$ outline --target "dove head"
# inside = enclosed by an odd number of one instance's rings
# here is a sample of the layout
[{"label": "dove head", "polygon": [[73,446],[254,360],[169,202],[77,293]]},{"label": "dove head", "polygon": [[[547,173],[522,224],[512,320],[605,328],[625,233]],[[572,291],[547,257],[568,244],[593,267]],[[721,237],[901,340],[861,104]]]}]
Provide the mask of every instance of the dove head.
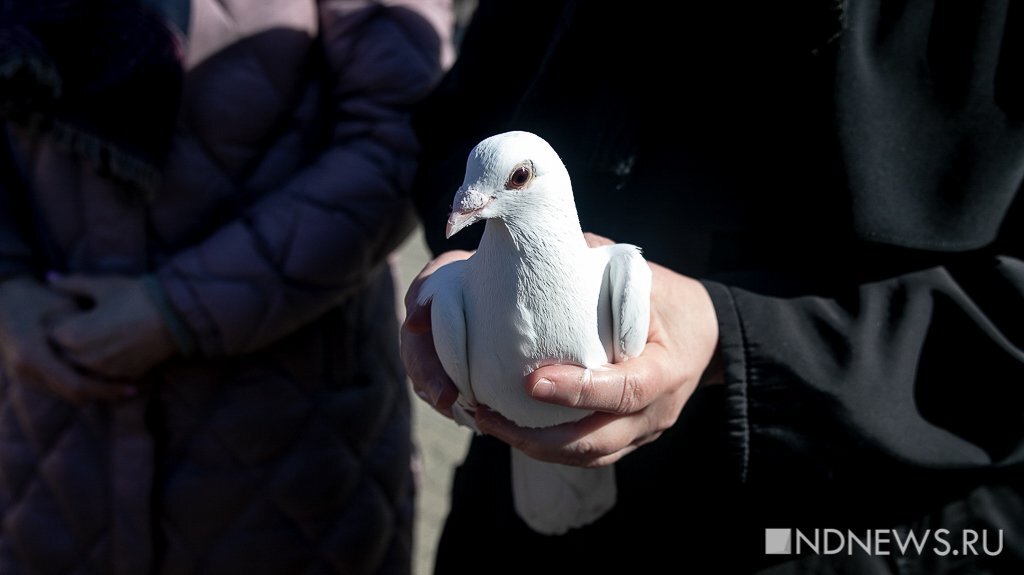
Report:
[{"label": "dove head", "polygon": [[480,220],[499,218],[508,223],[526,213],[555,210],[571,212],[572,218],[576,216],[568,173],[559,156],[545,140],[529,132],[513,131],[492,136],[480,142],[469,154],[464,181],[455,195],[446,231],[449,238],[459,231]]}]

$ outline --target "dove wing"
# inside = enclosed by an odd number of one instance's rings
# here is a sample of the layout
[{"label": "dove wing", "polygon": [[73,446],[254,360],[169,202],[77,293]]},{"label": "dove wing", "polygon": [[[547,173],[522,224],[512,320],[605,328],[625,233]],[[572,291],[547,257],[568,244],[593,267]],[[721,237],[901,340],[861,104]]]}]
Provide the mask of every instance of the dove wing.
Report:
[{"label": "dove wing", "polygon": [[642,352],[647,340],[650,320],[651,271],[637,247],[629,244],[617,244],[605,247],[609,252],[607,271],[608,290],[611,300],[613,343],[613,362],[617,363],[626,359],[637,356]]},{"label": "dove wing", "polygon": [[465,261],[454,261],[440,268],[423,284],[418,300],[422,306],[431,301],[431,325],[436,352],[443,367],[458,389],[462,397],[472,405],[475,401],[470,383],[468,360],[467,331],[463,295],[463,282]]}]

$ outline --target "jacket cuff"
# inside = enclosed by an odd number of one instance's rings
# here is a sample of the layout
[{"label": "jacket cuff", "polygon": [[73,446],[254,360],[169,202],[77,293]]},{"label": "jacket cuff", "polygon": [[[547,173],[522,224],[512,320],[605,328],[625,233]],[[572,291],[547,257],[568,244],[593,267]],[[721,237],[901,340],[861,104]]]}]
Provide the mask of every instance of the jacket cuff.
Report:
[{"label": "jacket cuff", "polygon": [[143,285],[150,298],[157,307],[166,326],[180,354],[185,357],[189,357],[195,354],[197,350],[196,340],[185,323],[176,311],[160,281],[156,276],[146,274],[142,279]]},{"label": "jacket cuff", "polygon": [[204,305],[197,286],[203,284],[203,277],[189,271],[196,269],[201,269],[196,260],[195,249],[190,249],[180,253],[160,267],[155,274],[171,306],[194,339],[197,353],[205,357],[218,357],[224,354],[218,328],[210,312]]},{"label": "jacket cuff", "polygon": [[716,312],[719,326],[718,352],[724,371],[727,417],[728,444],[732,450],[730,458],[741,482],[747,482],[750,457],[750,431],[748,389],[748,349],[741,321],[734,298],[728,287],[714,282],[702,282],[710,296]]}]

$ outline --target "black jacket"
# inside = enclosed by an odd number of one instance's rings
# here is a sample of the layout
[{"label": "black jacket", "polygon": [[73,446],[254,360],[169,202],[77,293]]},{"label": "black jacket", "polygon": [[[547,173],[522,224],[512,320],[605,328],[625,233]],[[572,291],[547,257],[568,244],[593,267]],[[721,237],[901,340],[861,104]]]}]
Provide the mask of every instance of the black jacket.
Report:
[{"label": "black jacket", "polygon": [[[1019,193],[1024,175],[1024,9],[1010,2],[817,2],[628,7],[609,3],[540,1],[482,2],[454,68],[417,120],[425,152],[416,194],[430,244],[435,252],[476,243],[443,241],[443,221],[470,148],[483,137],[510,129],[532,130],[551,142],[569,168],[584,229],[641,246],[649,259],[705,280],[718,314],[727,385],[698,391],[671,432],[617,463],[621,494],[618,508],[594,525],[560,538],[541,538],[524,529],[510,510],[505,446],[478,437],[455,481],[453,511],[439,554],[439,572],[458,571],[495,557],[510,570],[538,567],[520,548],[551,549],[567,568],[654,565],[669,561],[686,571],[701,556],[741,569],[849,569],[853,572],[933,573],[965,568],[997,573],[1021,569],[1024,559],[1024,202]],[[935,553],[765,555],[765,527],[815,529],[950,529],[956,549],[965,529],[1002,535],[1004,544],[998,556]],[[667,513],[673,518],[670,532],[658,531],[650,521]]]}]

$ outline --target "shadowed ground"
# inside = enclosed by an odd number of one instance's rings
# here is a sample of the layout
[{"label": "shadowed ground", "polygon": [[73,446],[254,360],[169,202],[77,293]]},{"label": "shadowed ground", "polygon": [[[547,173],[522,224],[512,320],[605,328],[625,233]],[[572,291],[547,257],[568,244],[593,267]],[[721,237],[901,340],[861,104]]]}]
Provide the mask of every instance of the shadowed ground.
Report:
[{"label": "shadowed ground", "polygon": [[[464,457],[471,432],[436,413],[418,398],[412,396],[415,440],[419,447],[421,471],[421,482],[417,505],[417,513],[413,575],[428,575],[432,573],[435,547],[445,518],[448,512],[450,483],[453,469]],[[402,299],[411,280],[429,259],[429,253],[423,242],[421,233],[418,229],[395,254],[397,294],[400,311],[404,311]]]}]

